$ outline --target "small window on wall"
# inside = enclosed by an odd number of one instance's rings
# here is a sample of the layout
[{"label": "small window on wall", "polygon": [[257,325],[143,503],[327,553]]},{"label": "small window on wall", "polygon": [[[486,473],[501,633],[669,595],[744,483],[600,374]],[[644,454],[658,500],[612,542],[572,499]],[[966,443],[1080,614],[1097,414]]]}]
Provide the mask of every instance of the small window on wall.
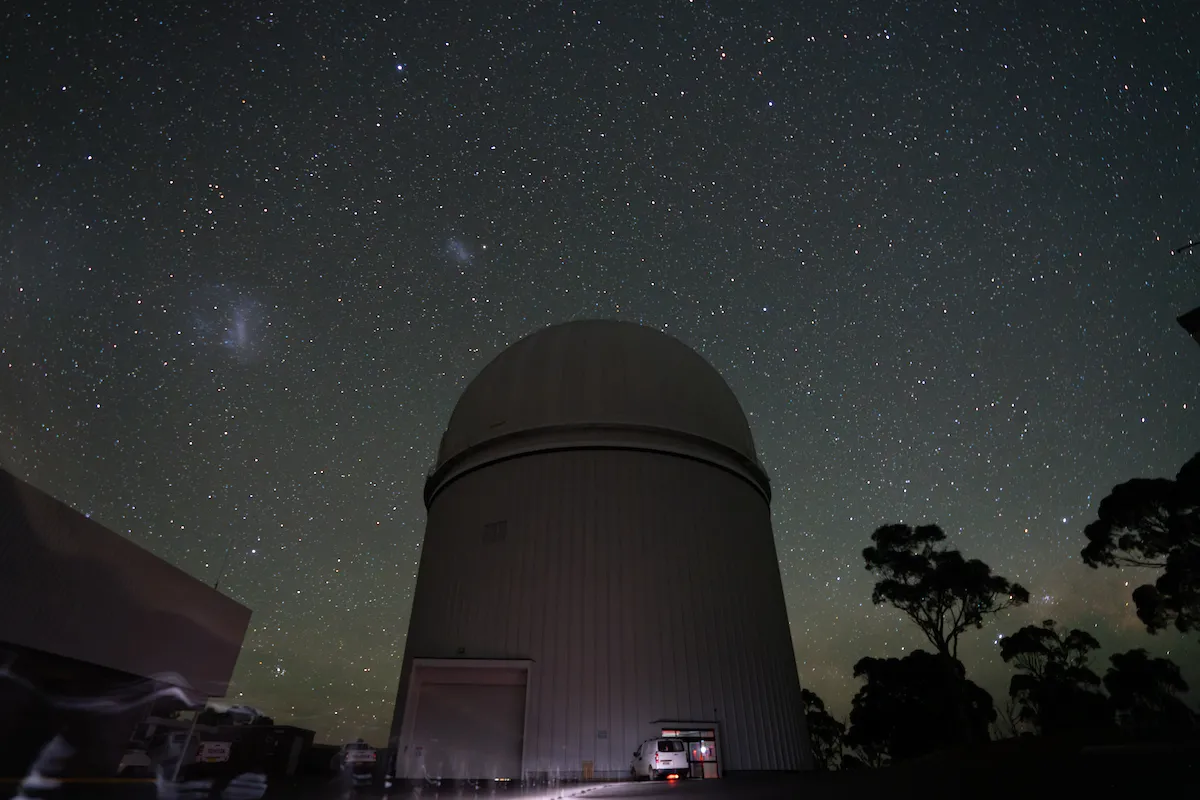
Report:
[{"label": "small window on wall", "polygon": [[505,541],[507,536],[507,520],[485,523],[483,530],[483,544],[499,543]]}]

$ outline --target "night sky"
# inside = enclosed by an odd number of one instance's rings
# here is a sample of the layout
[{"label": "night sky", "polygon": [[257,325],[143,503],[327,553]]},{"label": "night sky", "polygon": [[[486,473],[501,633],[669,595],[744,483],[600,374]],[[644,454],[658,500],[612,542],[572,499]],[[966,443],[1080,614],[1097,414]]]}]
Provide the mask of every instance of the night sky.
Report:
[{"label": "night sky", "polygon": [[640,2],[212,3],[208,12],[155,2],[6,4],[0,14],[0,390],[4,466],[211,584],[231,547],[222,588],[255,611],[231,696],[336,741],[360,735],[383,744],[395,695],[424,520],[421,489],[455,400],[470,378],[507,344],[547,324],[594,316],[643,322],[680,337],[722,372],[742,401],[774,487],[773,518],[802,681],[844,715],[857,684],[850,672],[859,656],[901,655],[921,644],[914,627],[892,610],[874,609],[860,551],[879,524],[937,522],[963,550],[1030,588],[1034,603],[963,639],[968,670],[1000,699],[1007,683],[995,636],[1047,617],[1090,629],[1107,649],[1141,646],[1173,658],[1200,684],[1200,648],[1172,632],[1150,637],[1133,616],[1128,592],[1151,575],[1084,568],[1082,530],[1111,486],[1134,476],[1171,476],[1200,445],[1200,351],[1173,318],[1200,302],[1200,254],[1169,255],[1200,232],[1200,11],[1188,3]]}]

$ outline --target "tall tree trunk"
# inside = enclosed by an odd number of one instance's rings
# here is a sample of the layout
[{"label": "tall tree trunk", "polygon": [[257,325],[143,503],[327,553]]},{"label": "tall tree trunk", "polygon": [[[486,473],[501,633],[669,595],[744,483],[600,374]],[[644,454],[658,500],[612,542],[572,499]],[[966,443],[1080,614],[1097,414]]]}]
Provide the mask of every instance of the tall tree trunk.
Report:
[{"label": "tall tree trunk", "polygon": [[971,724],[967,706],[967,699],[965,689],[965,670],[959,662],[947,654],[943,654],[942,662],[945,674],[951,707],[950,723],[952,727],[952,741],[960,745],[972,745],[977,743],[975,733]]}]

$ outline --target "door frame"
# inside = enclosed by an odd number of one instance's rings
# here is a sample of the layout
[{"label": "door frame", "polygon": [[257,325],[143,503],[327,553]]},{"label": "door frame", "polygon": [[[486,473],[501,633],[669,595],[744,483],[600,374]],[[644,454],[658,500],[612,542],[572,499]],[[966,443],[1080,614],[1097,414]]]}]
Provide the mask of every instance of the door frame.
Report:
[{"label": "door frame", "polygon": [[[724,773],[722,746],[722,735],[720,723],[714,720],[710,721],[660,719],[652,722],[657,736],[665,738],[683,738],[675,734],[673,735],[667,732],[692,731],[712,731],[714,746],[714,759],[717,769],[717,778],[723,777]],[[696,763],[691,761],[689,751],[689,763]]]},{"label": "door frame", "polygon": [[[479,670],[481,678],[489,670],[521,670],[524,674],[525,696],[522,729],[520,773],[523,779],[527,771],[528,733],[534,676],[534,662],[530,659],[425,658],[413,657],[411,664],[410,678],[406,693],[405,712],[395,749],[396,777],[407,778],[422,777],[418,775],[401,774],[409,772],[408,766],[415,755],[406,753],[411,744],[417,717],[420,713],[418,699],[421,686],[425,683],[425,677],[442,669],[466,670]],[[463,685],[487,685],[489,680],[474,681],[457,681]]]}]

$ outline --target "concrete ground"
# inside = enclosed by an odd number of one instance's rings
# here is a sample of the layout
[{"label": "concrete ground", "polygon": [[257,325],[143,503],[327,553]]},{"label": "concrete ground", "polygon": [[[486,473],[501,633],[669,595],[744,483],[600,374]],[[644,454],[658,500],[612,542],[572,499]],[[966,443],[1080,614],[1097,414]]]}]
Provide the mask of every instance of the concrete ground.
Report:
[{"label": "concrete ground", "polygon": [[776,797],[795,797],[796,780],[784,781],[682,781],[628,782],[609,784],[563,784],[557,787],[537,787],[492,791],[486,786],[477,792],[468,788],[424,786],[417,790],[407,786],[384,789],[376,787],[351,790],[329,783],[319,785],[275,786],[264,800],[393,800],[604,800],[614,798],[690,800],[716,800],[727,797],[751,800],[769,800]]},{"label": "concrete ground", "polygon": [[806,782],[793,778],[758,780],[742,780],[734,779],[671,781],[624,783],[598,787],[585,795],[586,800],[608,800],[614,798],[627,798],[634,800],[716,800],[724,798],[737,798],[741,800],[769,800],[800,797],[813,798],[811,793],[803,790],[807,788]]},{"label": "concrete ground", "polygon": [[[432,786],[352,787],[343,778],[319,778],[270,782],[264,800],[622,800],[906,800],[913,797],[922,800],[1031,800],[1043,797],[1062,800],[1064,796],[1086,798],[1162,798],[1192,796],[1200,782],[1200,752],[1126,750],[1036,759],[1028,756],[991,763],[962,756],[929,760],[882,770],[754,777],[731,776],[715,780],[660,781],[530,787],[480,785],[480,789],[459,785]],[[153,784],[81,785],[61,796],[91,800],[169,800],[156,794]],[[1187,787],[1191,794],[1178,795],[1178,787]],[[216,800],[220,791],[209,794],[203,800]]]},{"label": "concrete ground", "polygon": [[[378,800],[613,800],[620,797],[635,800],[780,800],[799,798],[806,800],[854,800],[858,797],[876,799],[880,796],[875,783],[853,790],[854,776],[841,775],[839,780],[829,781],[827,776],[789,776],[760,779],[730,778],[704,781],[700,780],[637,782],[584,785],[564,785],[554,788],[536,788],[491,792],[485,791],[475,792],[458,788],[423,787],[418,793],[411,788],[359,790],[355,798]],[[280,794],[276,797],[293,800],[318,800],[318,795]],[[325,794],[320,800],[335,800],[335,796]]]},{"label": "concrete ground", "polygon": [[[715,780],[636,782],[585,786],[567,785],[552,789],[522,789],[492,793],[451,790],[413,792],[411,788],[386,793],[387,800],[667,800],[909,800],[1036,800],[1043,797],[1061,800],[1065,796],[1093,798],[1142,797],[1149,799],[1168,797],[1182,785],[1193,791],[1200,782],[1200,762],[1177,762],[1172,765],[1143,759],[1122,763],[1082,763],[1064,759],[1031,771],[1012,764],[998,770],[942,765],[872,771],[822,773],[765,777],[727,777]],[[362,800],[381,800],[385,795],[379,790],[357,795]],[[280,794],[290,800],[308,800]]]},{"label": "concrete ground", "polygon": [[[1192,796],[1173,793],[1172,789],[1200,786],[1200,766],[1189,764],[1173,770],[1160,763],[1125,764],[1081,770],[1080,765],[1063,762],[1048,772],[1002,775],[945,769],[891,770],[752,778],[728,777],[716,780],[667,781],[526,788],[492,791],[486,785],[479,792],[461,787],[421,787],[420,792],[409,786],[352,788],[338,781],[316,780],[269,785],[264,800],[861,800],[1001,800],[1076,797],[1093,798],[1155,798]],[[155,792],[153,785],[96,785],[69,787],[76,790],[48,796],[88,800],[169,800]],[[220,791],[187,796],[186,800],[218,800]]]}]

